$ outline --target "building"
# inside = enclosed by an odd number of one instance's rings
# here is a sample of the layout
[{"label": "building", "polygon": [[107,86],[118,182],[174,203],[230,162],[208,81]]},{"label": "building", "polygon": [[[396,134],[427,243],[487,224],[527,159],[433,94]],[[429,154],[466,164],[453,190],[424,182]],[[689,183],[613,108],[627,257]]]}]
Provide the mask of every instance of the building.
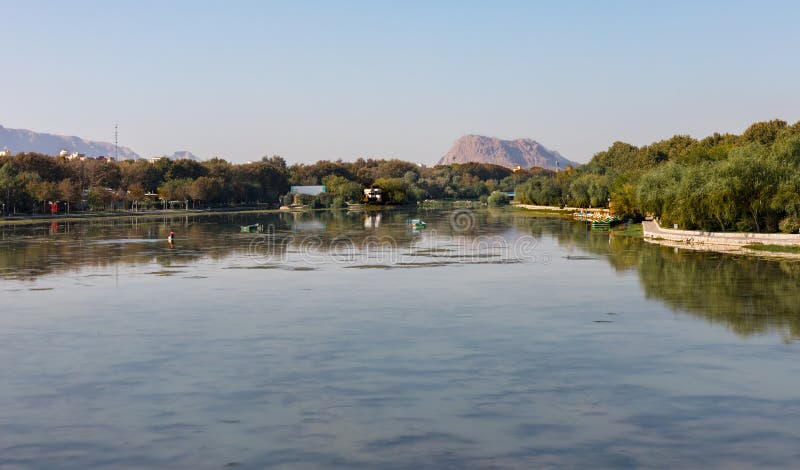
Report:
[{"label": "building", "polygon": [[6,157],[11,156],[11,152],[6,148],[7,149],[0,150],[0,157]]},{"label": "building", "polygon": [[368,188],[364,190],[364,198],[363,198],[365,202],[376,203],[383,203],[383,197],[382,192],[380,188]]}]

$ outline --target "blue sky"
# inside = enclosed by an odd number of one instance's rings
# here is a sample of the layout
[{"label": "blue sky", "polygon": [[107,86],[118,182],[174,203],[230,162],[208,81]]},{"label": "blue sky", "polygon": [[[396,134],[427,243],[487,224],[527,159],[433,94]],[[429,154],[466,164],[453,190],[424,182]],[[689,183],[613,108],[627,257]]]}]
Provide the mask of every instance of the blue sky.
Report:
[{"label": "blue sky", "polygon": [[238,162],[280,153],[290,162],[366,157],[394,157],[430,164],[443,155],[458,137],[469,132],[506,138],[530,137],[580,163],[618,139],[640,145],[679,133],[703,136],[713,132],[740,132],[751,122],[776,118],[800,121],[800,6],[799,2],[673,1],[668,2],[586,1],[561,2],[351,1],[308,2],[226,1],[93,1],[45,2],[0,0],[3,47],[0,78],[0,125],[112,141],[114,123],[120,123],[120,142],[147,156],[187,149],[205,158],[217,155]]}]

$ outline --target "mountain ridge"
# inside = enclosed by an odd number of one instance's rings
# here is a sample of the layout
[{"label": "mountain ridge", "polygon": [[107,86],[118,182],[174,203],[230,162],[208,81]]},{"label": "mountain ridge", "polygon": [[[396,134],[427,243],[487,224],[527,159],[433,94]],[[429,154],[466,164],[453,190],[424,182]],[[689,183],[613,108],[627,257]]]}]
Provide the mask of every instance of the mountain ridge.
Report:
[{"label": "mountain ridge", "polygon": [[[12,129],[0,125],[0,150],[7,150],[13,154],[24,152],[34,152],[54,156],[65,150],[70,153],[76,152],[94,158],[99,156],[114,157],[116,152],[119,160],[143,158],[139,154],[129,147],[125,146],[116,146],[109,142],[91,140],[80,137],[32,131],[25,129]],[[201,160],[191,152],[186,150],[181,150],[170,154],[163,155],[173,160],[182,159]]]},{"label": "mountain ridge", "polygon": [[[35,152],[50,155],[58,155],[61,150],[80,153],[91,157],[104,156],[114,157],[115,153],[115,145],[109,142],[95,141],[86,139],[76,136],[70,136],[38,132],[25,129],[13,129],[0,126],[0,149],[6,149],[12,153],[27,152]],[[140,158],[139,154],[125,146],[117,146],[116,153],[120,159],[135,159]]]},{"label": "mountain ridge", "polygon": [[563,156],[557,151],[549,149],[533,139],[523,138],[507,140],[475,134],[468,134],[459,138],[437,164],[445,164],[475,162],[494,164],[513,169],[518,166],[527,169],[538,167],[554,170],[564,169],[569,165],[578,166],[579,164]]}]

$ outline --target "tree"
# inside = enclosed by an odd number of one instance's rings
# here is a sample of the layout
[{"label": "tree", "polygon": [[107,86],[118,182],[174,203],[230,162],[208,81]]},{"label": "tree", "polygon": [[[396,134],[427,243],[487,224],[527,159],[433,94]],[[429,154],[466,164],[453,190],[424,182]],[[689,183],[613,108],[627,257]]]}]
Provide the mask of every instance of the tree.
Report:
[{"label": "tree", "polygon": [[187,159],[182,159],[173,161],[165,173],[165,180],[186,179],[194,179],[207,174],[207,171],[205,167],[196,161]]},{"label": "tree", "polygon": [[189,196],[195,201],[212,201],[218,199],[222,191],[223,183],[220,178],[199,177],[191,183],[189,190]]},{"label": "tree", "polygon": [[509,199],[505,192],[499,191],[495,191],[488,197],[487,201],[488,205],[493,206],[497,206],[506,205],[509,203]]},{"label": "tree", "polygon": [[773,143],[780,132],[787,127],[787,122],[776,119],[770,121],[754,123],[746,129],[742,135],[742,137],[746,142],[757,143],[768,145]]},{"label": "tree", "polygon": [[329,175],[322,178],[322,182],[325,186],[327,192],[332,194],[336,197],[340,198],[344,201],[359,201],[362,195],[363,189],[361,185],[355,182],[349,180],[341,176],[335,175]]},{"label": "tree", "polygon": [[17,168],[10,162],[6,162],[0,169],[0,198],[3,202],[6,213],[10,212],[15,206],[15,202],[19,196],[18,194],[20,189],[17,178]]},{"label": "tree", "polygon": [[375,181],[373,186],[381,189],[384,197],[384,201],[388,204],[403,204],[407,202],[410,202],[408,196],[408,186],[405,180],[401,178],[380,178]]},{"label": "tree", "polygon": [[133,183],[128,188],[129,198],[133,203],[137,211],[140,203],[145,197],[146,193],[143,186],[138,183]]},{"label": "tree", "polygon": [[99,186],[95,186],[88,189],[86,200],[92,210],[105,210],[112,201],[113,200],[113,196],[110,191],[103,187]]},{"label": "tree", "polygon": [[178,179],[176,180],[170,180],[162,184],[158,189],[158,193],[160,198],[167,202],[178,201],[182,203],[189,198],[189,189],[192,183],[192,179]]},{"label": "tree", "polygon": [[60,199],[68,204],[68,211],[69,209],[69,204],[76,205],[80,203],[82,199],[82,192],[79,184],[71,179],[68,178],[61,181],[58,185],[58,196]]}]

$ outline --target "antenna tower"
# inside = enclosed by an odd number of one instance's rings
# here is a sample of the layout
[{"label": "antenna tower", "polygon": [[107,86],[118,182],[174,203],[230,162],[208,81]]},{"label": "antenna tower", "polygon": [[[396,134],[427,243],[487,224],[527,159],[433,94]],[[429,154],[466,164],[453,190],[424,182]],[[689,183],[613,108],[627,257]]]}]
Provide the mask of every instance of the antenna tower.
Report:
[{"label": "antenna tower", "polygon": [[119,161],[118,156],[118,126],[119,125],[115,124],[115,153],[114,157],[115,161]]}]

